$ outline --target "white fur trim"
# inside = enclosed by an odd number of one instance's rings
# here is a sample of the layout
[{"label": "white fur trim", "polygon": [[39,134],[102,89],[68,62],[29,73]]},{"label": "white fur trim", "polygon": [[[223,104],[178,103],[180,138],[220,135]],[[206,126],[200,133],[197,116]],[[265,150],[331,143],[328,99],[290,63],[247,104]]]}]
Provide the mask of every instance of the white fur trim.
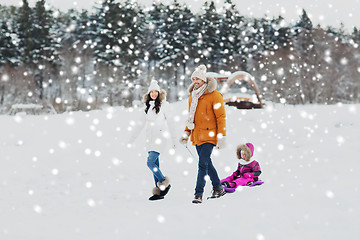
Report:
[{"label": "white fur trim", "polygon": [[159,188],[158,187],[154,187],[152,191],[152,194],[155,195],[160,195],[160,191],[161,192]]},{"label": "white fur trim", "polygon": [[157,185],[159,189],[163,191],[168,187],[170,183],[169,178],[165,176],[165,180],[162,182],[157,182]]},{"label": "white fur trim", "polygon": [[246,162],[250,162],[251,160],[251,151],[249,147],[247,145],[243,144],[238,146],[236,151],[238,159],[242,159],[241,156],[241,151],[244,151],[246,155],[246,159],[245,160]]},{"label": "white fur trim", "polygon": [[[209,93],[211,93],[217,89],[217,80],[216,82],[215,78],[209,77],[207,79],[207,89]],[[188,87],[188,92],[191,93],[194,89],[194,83],[190,84],[189,89]]]},{"label": "white fur trim", "polygon": [[[165,90],[163,89],[161,89],[159,93],[159,98],[161,103],[162,102],[166,101],[166,96],[167,94]],[[143,100],[142,99],[143,103],[146,103],[148,99],[153,100],[151,99],[150,98],[149,93],[148,91],[145,95],[144,93]]]},{"label": "white fur trim", "polygon": [[250,161],[246,161],[242,159],[239,159],[239,163],[242,165],[247,165],[254,161],[254,159],[250,159]]}]

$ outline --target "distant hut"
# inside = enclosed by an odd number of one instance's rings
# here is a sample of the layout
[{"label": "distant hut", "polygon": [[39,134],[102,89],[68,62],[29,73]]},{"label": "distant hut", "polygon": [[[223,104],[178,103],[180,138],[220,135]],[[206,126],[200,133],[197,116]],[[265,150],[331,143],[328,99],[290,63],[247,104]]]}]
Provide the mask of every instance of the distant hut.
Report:
[{"label": "distant hut", "polygon": [[[239,109],[246,109],[263,108],[263,105],[258,88],[255,82],[255,78],[250,74],[244,71],[238,71],[231,74],[232,75],[227,75],[211,72],[208,73],[208,76],[216,79],[220,83],[221,87],[220,91],[223,95],[225,104],[231,106],[235,106]],[[249,94],[250,89],[254,91],[254,94]],[[251,89],[248,87],[251,86]]]}]

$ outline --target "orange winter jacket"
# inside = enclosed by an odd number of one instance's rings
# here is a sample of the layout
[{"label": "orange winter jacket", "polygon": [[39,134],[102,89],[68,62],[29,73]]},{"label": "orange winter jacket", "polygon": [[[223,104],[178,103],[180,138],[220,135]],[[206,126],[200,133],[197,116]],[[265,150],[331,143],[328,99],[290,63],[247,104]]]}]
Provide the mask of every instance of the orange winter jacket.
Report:
[{"label": "orange winter jacket", "polygon": [[[219,133],[226,137],[226,117],[224,103],[222,94],[216,90],[217,86],[217,81],[213,78],[208,78],[208,84],[207,89],[204,93],[199,99],[194,118],[194,122],[195,126],[193,130],[191,130],[186,127],[185,130],[191,133],[190,139],[193,145],[201,145],[205,143],[211,143],[215,145],[217,144],[217,136]],[[190,95],[189,98],[189,112],[190,110],[191,103],[192,101],[192,95],[191,93],[194,88],[192,83],[189,88]]]}]

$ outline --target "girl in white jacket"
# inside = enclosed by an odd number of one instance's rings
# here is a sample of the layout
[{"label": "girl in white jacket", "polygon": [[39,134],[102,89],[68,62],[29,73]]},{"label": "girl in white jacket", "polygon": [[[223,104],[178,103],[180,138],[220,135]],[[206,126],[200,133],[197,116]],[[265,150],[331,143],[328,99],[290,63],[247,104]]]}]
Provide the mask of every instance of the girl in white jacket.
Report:
[{"label": "girl in white jacket", "polygon": [[175,146],[174,135],[170,133],[174,128],[172,125],[172,121],[169,120],[170,117],[168,113],[169,104],[166,100],[166,92],[162,88],[161,90],[156,80],[152,80],[147,93],[144,95],[143,100],[145,108],[141,121],[139,121],[130,139],[130,144],[134,142],[141,130],[145,127],[146,131],[145,140],[147,153],[148,151],[147,165],[153,174],[155,182],[155,188],[153,188],[153,195],[148,200],[154,200],[163,199],[168,192],[171,186],[168,177],[164,176],[159,166],[159,158],[160,152],[165,151],[166,143],[170,138],[172,141],[172,146]]}]

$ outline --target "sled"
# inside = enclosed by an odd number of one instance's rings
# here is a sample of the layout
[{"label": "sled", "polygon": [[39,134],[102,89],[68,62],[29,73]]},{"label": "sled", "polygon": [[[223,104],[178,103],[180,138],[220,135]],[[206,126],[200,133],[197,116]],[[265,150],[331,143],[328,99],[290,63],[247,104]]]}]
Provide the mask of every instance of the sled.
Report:
[{"label": "sled", "polygon": [[[257,185],[262,185],[264,182],[260,180],[259,180],[255,182],[249,182],[246,186],[250,187],[259,186]],[[232,193],[236,191],[236,188],[228,188],[224,186],[223,185],[223,189],[228,193]]]}]

